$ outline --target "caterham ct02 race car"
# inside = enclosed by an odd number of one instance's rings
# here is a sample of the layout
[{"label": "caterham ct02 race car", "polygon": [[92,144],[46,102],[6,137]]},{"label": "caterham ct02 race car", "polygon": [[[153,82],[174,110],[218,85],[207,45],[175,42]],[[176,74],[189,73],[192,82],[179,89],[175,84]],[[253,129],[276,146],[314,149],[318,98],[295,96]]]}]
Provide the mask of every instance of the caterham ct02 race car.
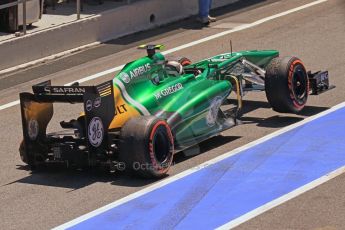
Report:
[{"label": "caterham ct02 race car", "polygon": [[[172,163],[174,154],[209,138],[218,135],[223,131],[238,124],[241,113],[242,99],[246,91],[265,91],[267,99],[273,110],[278,112],[297,113],[303,109],[310,94],[318,94],[330,89],[327,71],[312,73],[307,71],[301,60],[296,57],[286,57],[280,58],[278,50],[255,50],[225,53],[194,63],[187,58],[176,60],[166,60],[163,54],[155,51],[163,47],[159,45],[139,46],[147,51],[147,56],[128,63],[124,67],[112,80],[96,86],[81,86],[77,82],[69,86],[52,86],[49,81],[33,86],[33,93],[20,93],[20,99],[23,133],[24,138],[19,148],[21,159],[33,169],[39,165],[59,162],[80,167],[102,165],[116,166],[120,163],[127,169],[145,177],[161,177],[167,173]],[[60,122],[62,130],[70,130],[71,132],[61,132],[47,133],[47,127],[53,115],[53,102],[76,103],[83,103],[85,109],[78,118]],[[232,91],[236,99],[233,107],[225,112],[222,107]]]}]

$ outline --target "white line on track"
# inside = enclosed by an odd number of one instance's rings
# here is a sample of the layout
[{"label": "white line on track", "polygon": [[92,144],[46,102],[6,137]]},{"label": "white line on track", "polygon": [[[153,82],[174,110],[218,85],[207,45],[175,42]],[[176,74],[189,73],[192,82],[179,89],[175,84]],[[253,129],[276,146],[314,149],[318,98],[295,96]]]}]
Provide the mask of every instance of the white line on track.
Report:
[{"label": "white line on track", "polygon": [[[216,163],[262,143],[291,130],[306,124],[318,118],[322,117],[335,111],[345,107],[345,101],[327,110],[279,130],[252,142],[226,153],[204,163],[175,175],[127,196],[84,215],[77,218],[71,221],[54,228],[54,230],[59,230],[69,228],[113,208],[137,198],[141,196],[164,186],[180,179]],[[231,222],[226,225],[221,227],[223,229],[229,229],[228,225],[233,227],[270,209],[319,185],[339,175],[345,171],[345,166],[337,170],[291,192],[248,213],[234,220],[235,222]]]},{"label": "white line on track", "polygon": [[337,169],[333,171],[328,174],[321,177],[313,181],[282,196],[257,208],[231,221],[223,225],[216,229],[217,230],[226,230],[234,228],[239,225],[265,212],[285,202],[302,194],[303,193],[308,191],[334,178],[344,173],[345,171],[345,166],[342,167]]},{"label": "white line on track", "polygon": [[[229,34],[240,31],[257,26],[264,23],[287,15],[313,6],[319,4],[329,1],[327,0],[318,0],[280,13],[261,19],[254,22],[236,27],[232,29],[221,32],[204,38],[182,45],[163,52],[164,55],[168,54],[187,48],[209,41]],[[102,77],[108,74],[118,71],[122,69],[124,65],[122,65],[117,67],[109,69],[87,77],[65,84],[65,85],[69,85],[72,83],[77,81],[81,83],[85,82]],[[14,106],[19,104],[19,100],[17,100],[0,106],[0,111]]]}]

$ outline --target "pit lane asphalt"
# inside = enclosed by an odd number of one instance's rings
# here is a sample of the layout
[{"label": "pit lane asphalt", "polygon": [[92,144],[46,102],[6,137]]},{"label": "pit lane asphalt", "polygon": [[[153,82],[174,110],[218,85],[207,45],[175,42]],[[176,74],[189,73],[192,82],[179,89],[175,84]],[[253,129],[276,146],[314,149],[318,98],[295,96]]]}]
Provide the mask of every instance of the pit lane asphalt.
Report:
[{"label": "pit lane asphalt", "polygon": [[[178,154],[175,158],[175,164],[169,173],[173,175],[199,164],[304,118],[320,112],[345,100],[345,87],[343,80],[345,69],[345,3],[340,0],[333,0],[274,20],[261,25],[182,50],[173,54],[175,56],[186,56],[196,61],[220,53],[229,51],[229,38],[233,40],[234,50],[253,49],[279,49],[282,56],[293,54],[301,58],[309,70],[329,69],[331,81],[338,88],[316,97],[310,97],[306,108],[300,115],[279,114],[272,111],[266,101],[264,93],[251,93],[246,96],[243,120],[244,124],[227,131],[220,136],[200,144],[201,154],[190,158]],[[136,191],[155,181],[136,179],[121,174],[109,175],[96,172],[84,172],[55,168],[33,173],[21,162],[17,150],[22,137],[19,106],[0,111],[1,142],[0,149],[1,158],[0,165],[0,208],[1,229],[47,229],[63,223]],[[308,229],[312,228],[341,229],[345,226],[345,199],[344,194],[345,176],[342,175],[237,227],[244,229]],[[62,59],[55,63],[60,66],[55,71],[50,70],[49,75],[38,79],[31,75],[30,81],[22,84],[18,81],[0,91],[0,104],[4,104],[18,99],[18,93],[29,89],[32,84],[51,78],[56,86],[120,65],[145,54],[141,51],[127,47],[119,52],[102,58],[97,48],[90,49],[90,56],[85,63],[71,64],[68,69],[62,70],[66,66]],[[259,2],[255,6],[241,8],[234,12],[229,13],[219,12],[221,20],[209,28],[201,29],[179,24],[183,28],[166,32],[166,36],[159,36],[151,39],[152,43],[164,43],[168,49],[227,29],[213,27],[227,27],[234,23],[248,23],[312,1],[293,1],[281,1]],[[57,128],[57,122],[63,119],[73,118],[79,114],[79,106],[64,105],[58,104],[55,108],[55,117],[49,129]],[[30,75],[30,71],[34,75],[40,71],[44,72],[52,62],[32,69],[16,73],[12,77],[19,79],[20,74]],[[113,73],[101,78],[86,83],[96,84],[112,78]],[[104,50],[113,48],[116,44],[109,43],[98,47]],[[133,48],[130,37],[127,46]],[[9,76],[0,77],[5,80]]]}]

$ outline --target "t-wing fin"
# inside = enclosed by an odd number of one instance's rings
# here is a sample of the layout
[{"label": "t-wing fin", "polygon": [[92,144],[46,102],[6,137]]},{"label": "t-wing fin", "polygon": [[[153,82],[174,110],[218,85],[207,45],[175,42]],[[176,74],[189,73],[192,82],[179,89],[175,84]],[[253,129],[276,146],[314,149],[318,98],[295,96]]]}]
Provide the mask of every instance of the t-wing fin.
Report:
[{"label": "t-wing fin", "polygon": [[148,56],[150,57],[154,55],[156,51],[156,50],[160,50],[164,49],[164,45],[153,45],[151,44],[147,45],[146,44],[138,46],[138,49],[146,49],[147,51]]}]

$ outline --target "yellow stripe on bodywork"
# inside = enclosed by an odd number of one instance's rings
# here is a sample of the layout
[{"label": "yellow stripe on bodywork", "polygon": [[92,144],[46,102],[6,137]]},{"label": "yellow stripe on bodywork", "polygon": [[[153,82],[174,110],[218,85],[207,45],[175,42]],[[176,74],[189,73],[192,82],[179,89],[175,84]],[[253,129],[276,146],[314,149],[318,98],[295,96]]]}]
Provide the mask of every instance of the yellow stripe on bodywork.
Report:
[{"label": "yellow stripe on bodywork", "polygon": [[[109,129],[121,128],[127,120],[128,120],[132,117],[135,117],[140,115],[140,113],[131,105],[126,102],[122,96],[121,92],[117,85],[112,86],[114,90],[115,108],[115,112],[116,114],[110,124]],[[124,111],[123,106],[125,107],[126,111]]]}]

